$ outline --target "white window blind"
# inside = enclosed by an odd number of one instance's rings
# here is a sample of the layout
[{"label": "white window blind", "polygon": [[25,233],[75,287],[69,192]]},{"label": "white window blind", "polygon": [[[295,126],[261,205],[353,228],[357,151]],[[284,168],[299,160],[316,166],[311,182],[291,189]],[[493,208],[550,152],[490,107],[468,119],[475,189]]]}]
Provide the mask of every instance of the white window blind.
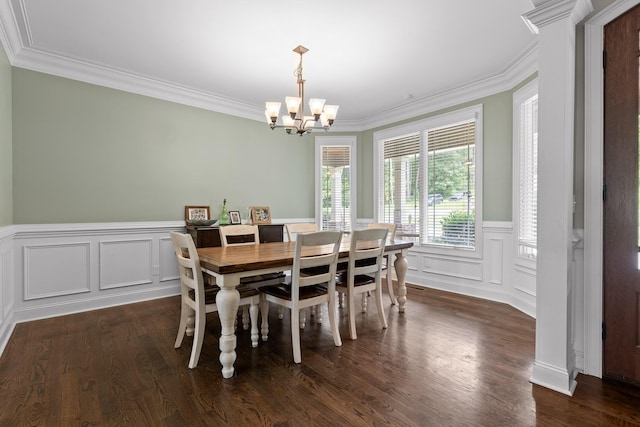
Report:
[{"label": "white window blind", "polygon": [[518,252],[520,256],[535,258],[537,254],[537,175],[538,167],[537,163],[538,157],[538,96],[537,94],[520,103],[519,144],[519,204],[518,227]]},{"label": "white window blind", "polygon": [[420,160],[420,133],[384,141],[383,151],[384,165],[383,192],[383,215],[381,222],[396,224],[398,233],[417,238],[420,228],[420,183],[422,166]]},{"label": "white window blind", "polygon": [[321,146],[321,177],[322,181],[321,210],[321,230],[349,230],[351,227],[351,175],[350,171],[351,157],[351,146]]},{"label": "white window blind", "polygon": [[474,171],[476,128],[475,120],[427,130],[426,142],[428,149],[427,169],[428,173],[427,181],[428,185],[425,231],[422,236],[426,243],[452,246],[475,247],[475,175]]}]

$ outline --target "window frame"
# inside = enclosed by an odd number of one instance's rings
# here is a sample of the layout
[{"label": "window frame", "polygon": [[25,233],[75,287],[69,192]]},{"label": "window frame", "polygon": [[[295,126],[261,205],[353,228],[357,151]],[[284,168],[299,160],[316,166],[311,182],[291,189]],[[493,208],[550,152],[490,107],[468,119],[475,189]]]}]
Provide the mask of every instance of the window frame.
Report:
[{"label": "window frame", "polygon": [[[428,150],[426,143],[426,130],[443,127],[470,120],[475,120],[475,163],[474,167],[475,191],[475,248],[416,242],[412,250],[445,255],[452,255],[473,258],[482,258],[483,237],[482,232],[482,209],[483,146],[483,105],[479,104],[446,113],[440,114],[416,121],[374,132],[373,137],[374,150],[373,155],[373,162],[374,184],[373,193],[374,221],[379,222],[384,209],[381,190],[384,186],[384,141],[418,133],[420,134],[420,155],[423,159],[427,158]],[[422,216],[426,208],[428,195],[426,191],[421,191],[421,200],[420,211]],[[423,164],[423,170],[422,179],[428,177],[428,165]],[[421,188],[428,188],[427,182],[420,181]]]},{"label": "window frame", "polygon": [[348,146],[350,150],[350,229],[354,229],[356,224],[357,214],[357,168],[356,153],[357,140],[356,136],[315,136],[315,220],[318,225],[319,229],[322,229],[322,148],[334,146]]},{"label": "window frame", "polygon": [[528,257],[520,254],[520,205],[518,201],[520,200],[520,166],[521,124],[520,109],[522,104],[529,99],[539,93],[538,86],[538,79],[536,78],[519,89],[513,94],[513,150],[512,169],[513,173],[512,182],[512,210],[514,263],[524,267],[535,269],[537,264],[536,257]]}]

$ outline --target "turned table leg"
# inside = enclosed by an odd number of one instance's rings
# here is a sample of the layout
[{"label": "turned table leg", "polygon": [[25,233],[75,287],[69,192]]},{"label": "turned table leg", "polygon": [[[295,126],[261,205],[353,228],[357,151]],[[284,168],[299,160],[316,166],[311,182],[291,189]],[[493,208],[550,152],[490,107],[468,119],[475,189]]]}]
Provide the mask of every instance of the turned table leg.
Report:
[{"label": "turned table leg", "polygon": [[238,283],[232,284],[228,279],[226,284],[222,281],[217,282],[221,289],[216,296],[216,300],[221,326],[221,336],[219,340],[219,348],[221,352],[219,358],[222,368],[222,372],[223,378],[231,378],[234,373],[234,363],[236,359],[236,350],[237,339],[235,333],[235,322],[238,311],[240,297],[239,293],[235,287]]},{"label": "turned table leg", "polygon": [[394,265],[396,272],[398,283],[398,292],[397,299],[399,307],[399,312],[403,313],[405,310],[405,305],[407,298],[407,292],[405,280],[408,267],[408,263],[404,255],[404,251],[396,254]]}]

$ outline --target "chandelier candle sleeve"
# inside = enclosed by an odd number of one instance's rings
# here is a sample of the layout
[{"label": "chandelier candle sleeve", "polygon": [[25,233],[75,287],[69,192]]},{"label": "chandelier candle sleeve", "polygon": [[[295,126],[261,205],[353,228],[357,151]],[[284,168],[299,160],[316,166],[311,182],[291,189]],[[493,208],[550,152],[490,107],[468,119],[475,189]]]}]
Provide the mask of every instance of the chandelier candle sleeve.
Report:
[{"label": "chandelier candle sleeve", "polygon": [[[309,107],[311,115],[305,115],[304,104],[304,83],[302,63],[302,55],[309,50],[301,45],[292,50],[300,55],[299,63],[295,73],[297,79],[298,97],[287,96],[285,102],[287,109],[288,115],[282,116],[281,124],[278,124],[281,102],[266,102],[265,116],[271,129],[280,128],[284,128],[288,134],[294,133],[301,136],[312,131],[313,128],[328,131],[333,124],[337,114],[338,105],[325,105],[326,99],[312,98],[309,101]],[[318,121],[321,126],[315,126]]]}]

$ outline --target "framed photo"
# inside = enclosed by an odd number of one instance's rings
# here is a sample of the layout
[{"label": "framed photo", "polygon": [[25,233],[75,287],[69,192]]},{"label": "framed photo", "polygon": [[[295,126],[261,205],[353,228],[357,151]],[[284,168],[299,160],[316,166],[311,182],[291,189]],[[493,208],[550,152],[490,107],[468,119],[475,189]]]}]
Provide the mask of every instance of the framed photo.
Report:
[{"label": "framed photo", "polygon": [[241,219],[240,212],[238,211],[229,211],[230,223],[233,224],[241,224]]},{"label": "framed photo", "polygon": [[208,221],[210,220],[210,206],[185,206],[185,219],[188,225],[193,222],[197,222]]},{"label": "framed photo", "polygon": [[251,207],[251,216],[253,224],[271,224],[271,218],[270,211],[269,207]]}]

